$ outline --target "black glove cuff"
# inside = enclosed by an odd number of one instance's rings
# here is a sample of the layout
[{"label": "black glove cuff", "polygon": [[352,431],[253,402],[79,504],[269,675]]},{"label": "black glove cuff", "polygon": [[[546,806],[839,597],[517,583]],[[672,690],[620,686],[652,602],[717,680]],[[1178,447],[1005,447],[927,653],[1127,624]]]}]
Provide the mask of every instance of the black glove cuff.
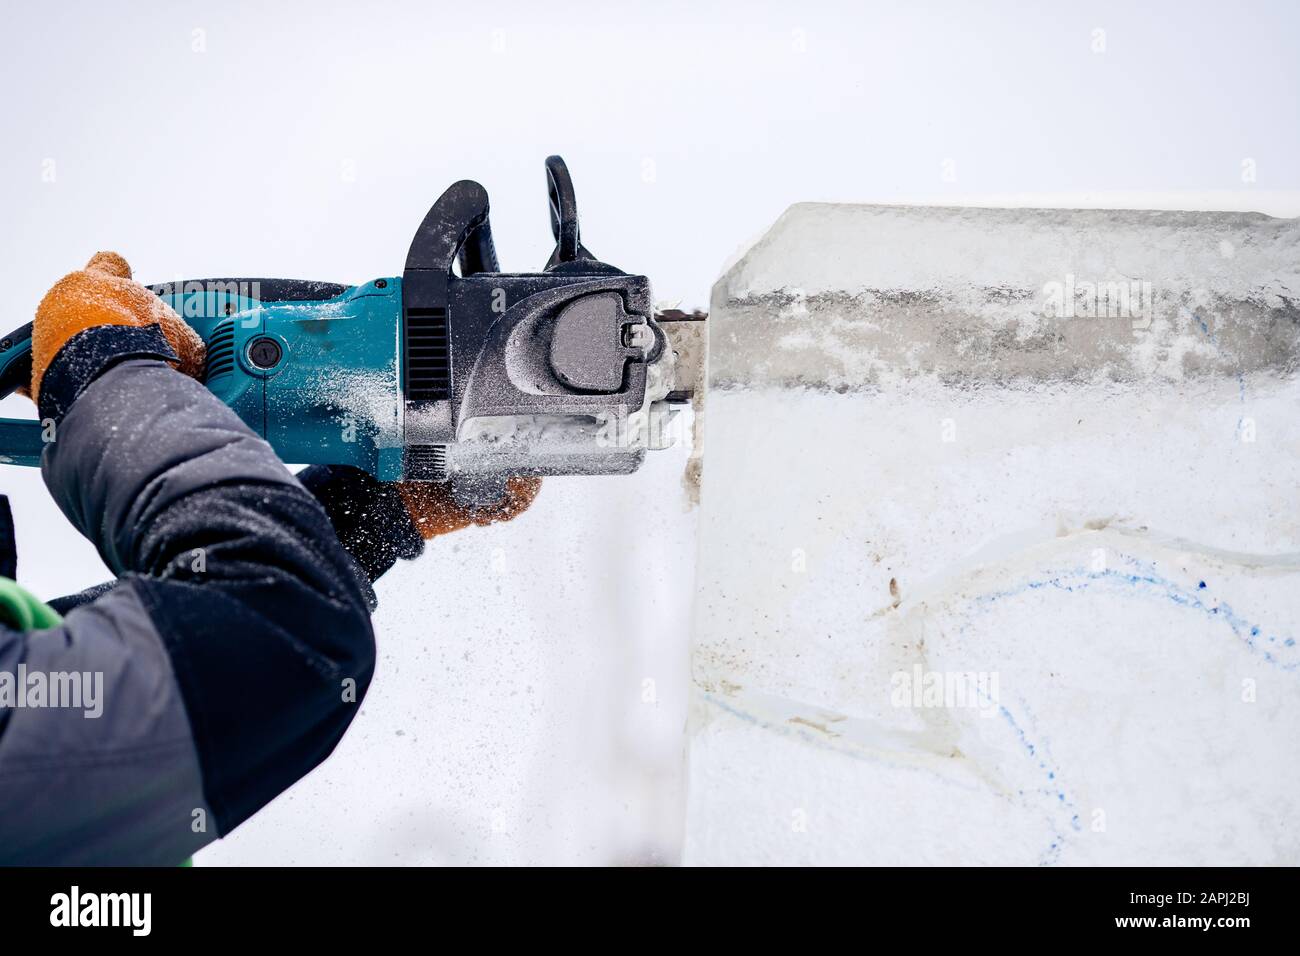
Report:
[{"label": "black glove cuff", "polygon": [[174,361],[178,358],[158,325],[140,326],[99,325],[85,329],[72,336],[60,349],[48,366],[40,382],[38,409],[41,420],[50,419],[59,422],[88,385],[114,365],[127,359],[146,358]]},{"label": "black glove cuff", "polygon": [[423,553],[424,543],[395,485],[381,482],[366,472],[353,467],[316,465],[303,470],[296,476],[322,505],[342,545],[360,565],[372,583],[389,570],[398,559],[413,559]]}]

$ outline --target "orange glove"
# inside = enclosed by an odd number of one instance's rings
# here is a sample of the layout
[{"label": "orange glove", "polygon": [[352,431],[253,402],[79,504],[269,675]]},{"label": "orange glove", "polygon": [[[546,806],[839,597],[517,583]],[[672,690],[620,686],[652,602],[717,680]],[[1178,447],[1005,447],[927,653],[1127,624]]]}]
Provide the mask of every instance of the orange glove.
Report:
[{"label": "orange glove", "polygon": [[498,522],[509,521],[528,508],[539,492],[541,484],[541,478],[516,476],[507,479],[505,495],[494,505],[470,508],[457,503],[452,496],[449,482],[399,482],[396,487],[422,538],[428,540],[436,536],[460,530],[470,525],[485,526]]},{"label": "orange glove", "polygon": [[68,274],[51,288],[38,307],[32,330],[32,375],[30,396],[38,401],[42,379],[51,362],[67,342],[86,329],[102,326],[159,327],[178,357],[173,366],[195,378],[202,378],[205,348],[202,338],[159,298],[145,287],[131,280],[131,270],[126,260],[114,252],[98,252],[88,263],[86,269]]}]

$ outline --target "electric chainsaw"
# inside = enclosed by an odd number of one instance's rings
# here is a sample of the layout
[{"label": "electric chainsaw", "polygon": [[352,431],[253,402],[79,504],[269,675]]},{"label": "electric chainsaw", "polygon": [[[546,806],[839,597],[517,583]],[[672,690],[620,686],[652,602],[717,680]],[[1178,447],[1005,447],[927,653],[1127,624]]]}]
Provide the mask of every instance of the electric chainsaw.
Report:
[{"label": "electric chainsaw", "polygon": [[[205,384],[288,463],[353,465],[382,480],[451,481],[455,496],[467,502],[494,501],[511,475],[627,474],[638,469],[648,448],[660,447],[675,404],[689,401],[703,368],[702,315],[654,312],[649,281],[598,260],[581,242],[573,184],[561,157],[546,160],[554,250],[541,273],[500,272],[491,232],[487,192],[473,180],[456,182],[434,203],[415,233],[401,277],[378,278],[361,285],[282,279],[208,279],[150,285],[206,342]],[[0,419],[0,462],[36,466],[49,433],[38,421]],[[31,323],[0,339],[0,399],[31,380]]]}]

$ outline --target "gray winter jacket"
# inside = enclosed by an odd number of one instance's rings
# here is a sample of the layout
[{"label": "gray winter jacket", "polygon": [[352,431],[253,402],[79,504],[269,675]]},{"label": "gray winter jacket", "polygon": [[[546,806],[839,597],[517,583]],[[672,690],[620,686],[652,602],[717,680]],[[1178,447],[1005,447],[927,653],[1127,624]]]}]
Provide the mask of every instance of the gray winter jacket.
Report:
[{"label": "gray winter jacket", "polygon": [[[42,472],[54,500],[119,578],[111,585],[52,604],[67,616],[58,628],[22,633],[0,624],[0,678],[23,676],[27,700],[0,707],[0,864],[178,864],[203,845],[227,833],[327,757],[360,707],[374,668],[370,583],[399,557],[418,555],[422,545],[394,492],[349,469],[311,469],[297,480],[268,447],[204,387],[167,367],[170,350],[161,335],[139,337],[127,350],[113,328],[101,327],[79,333],[62,349],[43,379],[40,414],[57,419],[57,438],[44,452]],[[69,704],[77,688],[84,692],[78,707]]]}]

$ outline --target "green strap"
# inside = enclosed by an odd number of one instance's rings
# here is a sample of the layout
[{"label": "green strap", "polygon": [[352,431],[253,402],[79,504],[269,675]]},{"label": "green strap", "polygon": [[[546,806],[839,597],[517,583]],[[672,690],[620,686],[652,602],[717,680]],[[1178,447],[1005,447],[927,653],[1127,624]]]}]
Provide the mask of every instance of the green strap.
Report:
[{"label": "green strap", "polygon": [[17,630],[26,631],[46,629],[57,626],[62,620],[60,615],[12,580],[4,577],[0,577],[0,623],[4,623]]}]

